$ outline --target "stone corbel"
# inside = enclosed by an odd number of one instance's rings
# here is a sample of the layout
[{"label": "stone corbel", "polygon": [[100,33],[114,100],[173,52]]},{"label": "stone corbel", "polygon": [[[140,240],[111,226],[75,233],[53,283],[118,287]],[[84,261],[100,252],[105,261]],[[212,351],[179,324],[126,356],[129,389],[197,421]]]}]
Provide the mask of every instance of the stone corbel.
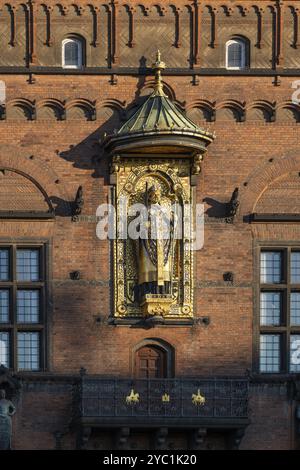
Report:
[{"label": "stone corbel", "polygon": [[82,16],[83,12],[84,14],[85,8],[85,7],[81,5],[75,5],[75,9],[76,13],[78,16]]},{"label": "stone corbel", "polygon": [[226,215],[226,222],[229,223],[233,223],[235,217],[237,213],[238,208],[240,203],[238,198],[239,196],[239,192],[238,188],[235,188],[235,190],[233,192],[230,200],[228,204],[227,202]]},{"label": "stone corbel", "polygon": [[81,430],[79,436],[78,448],[82,450],[87,449],[88,444],[92,431],[91,427],[84,426]]},{"label": "stone corbel", "polygon": [[245,428],[237,428],[230,432],[227,438],[227,448],[230,450],[238,450],[241,442],[244,436],[245,432]]},{"label": "stone corbel", "polygon": [[205,442],[207,435],[207,429],[205,428],[200,428],[193,430],[190,436],[190,442],[189,449],[194,450],[204,450],[205,448]]},{"label": "stone corbel", "polygon": [[115,446],[117,450],[124,450],[128,449],[128,441],[130,434],[130,428],[128,427],[123,427],[116,432],[115,441]]},{"label": "stone corbel", "polygon": [[69,5],[61,4],[59,4],[59,9],[62,15],[65,16],[68,14],[69,10]]},{"label": "stone corbel", "polygon": [[201,163],[203,160],[203,155],[198,153],[196,153],[195,155],[194,153],[193,160],[192,171],[192,175],[199,175],[201,172]]},{"label": "stone corbel", "polygon": [[167,448],[167,442],[168,432],[168,428],[164,427],[161,428],[160,428],[155,432],[154,441],[154,446],[155,450],[166,450]]}]

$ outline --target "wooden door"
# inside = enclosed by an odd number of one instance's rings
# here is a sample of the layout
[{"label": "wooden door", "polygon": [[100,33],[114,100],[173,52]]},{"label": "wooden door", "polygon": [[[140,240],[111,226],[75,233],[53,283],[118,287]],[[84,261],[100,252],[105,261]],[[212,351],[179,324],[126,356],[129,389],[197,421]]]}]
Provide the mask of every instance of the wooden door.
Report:
[{"label": "wooden door", "polygon": [[135,364],[136,374],[135,374],[137,378],[162,378],[166,377],[166,361],[165,354],[162,350],[157,347],[152,347],[143,347],[137,351],[136,356],[136,362]]}]

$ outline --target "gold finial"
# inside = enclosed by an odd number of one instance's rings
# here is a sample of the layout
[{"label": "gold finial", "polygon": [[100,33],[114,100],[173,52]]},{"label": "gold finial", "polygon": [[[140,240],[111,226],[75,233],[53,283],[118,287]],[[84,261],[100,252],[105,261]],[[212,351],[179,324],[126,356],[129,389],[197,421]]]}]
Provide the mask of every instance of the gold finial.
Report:
[{"label": "gold finial", "polygon": [[152,68],[154,69],[155,73],[155,83],[154,92],[152,96],[166,96],[163,90],[163,86],[161,76],[161,71],[165,69],[166,67],[165,63],[161,61],[161,54],[159,50],[158,49],[156,56],[156,61],[153,63]]}]

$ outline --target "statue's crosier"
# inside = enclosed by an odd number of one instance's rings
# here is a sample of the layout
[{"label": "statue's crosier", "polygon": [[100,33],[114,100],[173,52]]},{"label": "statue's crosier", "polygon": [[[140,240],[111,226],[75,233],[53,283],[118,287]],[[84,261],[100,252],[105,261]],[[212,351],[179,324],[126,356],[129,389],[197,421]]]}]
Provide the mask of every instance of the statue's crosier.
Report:
[{"label": "statue's crosier", "polygon": [[4,389],[0,389],[0,450],[7,450],[11,449],[12,422],[11,417],[15,414],[16,410],[15,406],[11,401],[6,399],[6,394]]}]

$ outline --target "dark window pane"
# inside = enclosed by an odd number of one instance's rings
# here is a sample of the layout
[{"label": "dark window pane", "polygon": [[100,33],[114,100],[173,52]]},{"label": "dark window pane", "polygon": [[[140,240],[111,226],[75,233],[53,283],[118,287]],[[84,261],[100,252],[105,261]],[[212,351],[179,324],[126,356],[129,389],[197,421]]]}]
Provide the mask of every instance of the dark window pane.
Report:
[{"label": "dark window pane", "polygon": [[9,367],[9,333],[5,332],[0,332],[0,365],[4,365],[5,367]]},{"label": "dark window pane", "polygon": [[18,323],[39,323],[39,290],[30,290],[17,290],[17,319]]},{"label": "dark window pane", "polygon": [[39,249],[17,249],[17,281],[39,281]]},{"label": "dark window pane", "polygon": [[296,326],[300,326],[300,292],[292,292],[290,298],[290,319],[291,325]]},{"label": "dark window pane", "polygon": [[292,334],[290,340],[290,372],[296,373],[300,373],[300,335],[298,335]]},{"label": "dark window pane", "polygon": [[0,249],[0,281],[8,281],[9,279],[9,250],[7,249]]},{"label": "dark window pane", "polygon": [[77,67],[81,65],[79,62],[80,60],[80,49],[79,51],[80,46],[79,42],[70,40],[64,44],[64,65],[66,66],[73,67]]},{"label": "dark window pane", "polygon": [[277,252],[263,251],[261,254],[261,260],[260,269],[261,279],[261,283],[280,283],[282,279],[281,266],[282,266],[281,259],[281,252]]},{"label": "dark window pane", "polygon": [[38,370],[40,366],[39,365],[39,333],[35,332],[18,332],[18,370]]},{"label": "dark window pane", "polygon": [[300,252],[291,252],[291,283],[299,283],[300,285]]},{"label": "dark window pane", "polygon": [[268,325],[272,326],[272,325],[276,326],[280,325],[281,321],[281,292],[261,292],[260,297],[260,321],[261,325]]},{"label": "dark window pane", "polygon": [[276,334],[264,334],[260,336],[260,372],[269,373],[276,373],[280,372],[280,365],[281,367],[280,360],[280,335]]},{"label": "dark window pane", "polygon": [[7,289],[1,289],[0,292],[0,323],[5,323],[9,322],[9,290]]}]

